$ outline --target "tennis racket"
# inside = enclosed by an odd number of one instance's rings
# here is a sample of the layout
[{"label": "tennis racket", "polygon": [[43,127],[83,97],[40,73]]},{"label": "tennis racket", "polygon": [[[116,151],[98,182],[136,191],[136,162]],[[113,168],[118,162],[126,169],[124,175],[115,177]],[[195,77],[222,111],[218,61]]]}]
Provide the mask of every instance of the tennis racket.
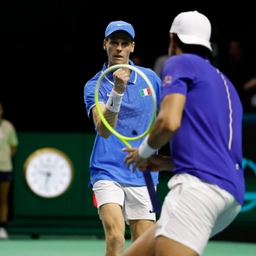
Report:
[{"label": "tennis racket", "polygon": [[[102,121],[109,131],[122,141],[128,148],[132,148],[131,144],[127,141],[133,141],[138,140],[144,137],[149,134],[153,125],[156,115],[157,109],[156,96],[154,88],[147,76],[143,72],[137,68],[131,65],[125,64],[118,64],[108,68],[103,72],[101,74],[97,81],[95,89],[95,106],[99,115]],[[140,94],[143,96],[150,96],[145,98],[145,100],[151,100],[151,105],[150,109],[145,109],[147,102],[142,100],[138,100],[138,96],[134,95],[130,95],[128,96],[133,99],[130,101],[134,103],[134,109],[129,116],[129,112],[126,112],[125,115],[120,117],[120,111],[119,114],[119,118],[122,119],[122,134],[113,128],[108,122],[101,111],[99,104],[99,91],[103,78],[109,73],[120,68],[129,69],[134,71],[144,79],[145,84],[150,88],[140,89]],[[145,170],[143,173],[146,185],[148,190],[152,205],[152,212],[160,212],[161,208],[156,192],[153,182],[151,174],[149,170]],[[142,112],[143,110],[143,115],[148,122],[148,126],[141,128],[139,122],[144,120],[136,120],[136,112],[134,115],[134,111]],[[134,121],[138,122],[138,131],[133,130],[132,133],[128,121],[126,122],[127,117],[129,117],[128,120],[134,117]],[[121,104],[121,109],[123,106]]]}]

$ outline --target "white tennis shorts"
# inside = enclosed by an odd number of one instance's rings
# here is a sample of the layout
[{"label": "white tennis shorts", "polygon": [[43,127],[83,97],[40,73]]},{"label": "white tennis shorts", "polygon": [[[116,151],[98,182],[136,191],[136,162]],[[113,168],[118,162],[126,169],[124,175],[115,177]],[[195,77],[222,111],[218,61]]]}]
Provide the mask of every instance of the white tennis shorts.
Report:
[{"label": "white tennis shorts", "polygon": [[127,224],[129,224],[128,220],[134,220],[143,219],[156,221],[156,214],[151,212],[152,206],[148,191],[146,186],[131,186],[119,183],[112,181],[105,180],[101,180],[93,184],[93,190],[95,194],[97,200],[98,208],[102,205],[108,203],[116,203],[122,206],[122,210],[124,218]]},{"label": "white tennis shorts", "polygon": [[158,223],[158,227],[155,236],[163,236],[179,242],[189,247],[201,255],[207,245],[209,239],[226,228],[235,218],[240,211],[241,205],[236,201],[232,195],[217,186],[206,183],[193,176],[186,174],[179,174],[172,177],[168,183],[170,190],[166,196],[163,204],[161,214]]}]

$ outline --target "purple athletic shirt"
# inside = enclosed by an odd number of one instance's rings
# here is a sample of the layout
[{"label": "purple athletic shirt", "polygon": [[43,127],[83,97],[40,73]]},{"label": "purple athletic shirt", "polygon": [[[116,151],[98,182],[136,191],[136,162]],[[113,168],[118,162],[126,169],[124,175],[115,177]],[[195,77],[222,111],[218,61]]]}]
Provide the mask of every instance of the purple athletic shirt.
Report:
[{"label": "purple athletic shirt", "polygon": [[194,54],[182,54],[168,58],[164,66],[162,73],[162,100],[167,94],[179,93],[186,96],[186,101],[182,118],[181,127],[170,142],[170,150],[175,165],[174,174],[185,173],[193,175],[206,182],[217,185],[234,196],[242,206],[244,201],[245,185],[244,174],[242,168],[242,125],[243,109],[239,97],[235,88],[228,78],[212,65],[209,60]]}]

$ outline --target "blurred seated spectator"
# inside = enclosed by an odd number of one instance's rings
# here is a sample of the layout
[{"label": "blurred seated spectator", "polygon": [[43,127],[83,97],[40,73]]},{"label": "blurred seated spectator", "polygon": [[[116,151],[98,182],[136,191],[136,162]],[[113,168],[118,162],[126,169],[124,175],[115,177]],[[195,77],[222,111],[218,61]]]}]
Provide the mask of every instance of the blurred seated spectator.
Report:
[{"label": "blurred seated spectator", "polygon": [[254,76],[246,82],[243,86],[243,91],[244,89],[243,95],[243,99],[244,111],[247,112],[255,112],[256,114],[256,73],[255,76]]},{"label": "blurred seated spectator", "polygon": [[144,63],[142,57],[138,55],[132,55],[130,58],[131,61],[136,65],[140,66],[144,66]]},{"label": "blurred seated spectator", "polygon": [[168,54],[164,54],[166,55],[161,55],[158,57],[156,59],[153,66],[153,69],[157,74],[161,79],[161,75],[162,67],[164,63],[168,58]]},{"label": "blurred seated spectator", "polygon": [[245,89],[243,90],[248,90],[253,88],[256,87],[256,74],[255,76],[250,79],[250,80],[245,83],[243,87]]},{"label": "blurred seated spectator", "polygon": [[236,39],[231,39],[228,43],[226,50],[221,58],[220,65],[220,69],[233,83],[237,90],[241,99],[244,108],[244,112],[250,111],[249,105],[249,101],[250,95],[254,90],[248,90],[248,85],[244,86],[251,78],[255,76],[255,61],[249,48],[246,52],[245,49],[240,40]]}]

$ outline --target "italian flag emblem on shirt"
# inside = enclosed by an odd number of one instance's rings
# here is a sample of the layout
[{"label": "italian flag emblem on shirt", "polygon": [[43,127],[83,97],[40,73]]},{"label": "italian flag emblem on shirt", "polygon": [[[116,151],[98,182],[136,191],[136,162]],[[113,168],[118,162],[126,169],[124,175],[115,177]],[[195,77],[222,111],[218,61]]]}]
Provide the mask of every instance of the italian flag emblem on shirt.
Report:
[{"label": "italian flag emblem on shirt", "polygon": [[150,88],[145,88],[147,89],[141,89],[140,92],[141,96],[146,96],[151,94]]}]

